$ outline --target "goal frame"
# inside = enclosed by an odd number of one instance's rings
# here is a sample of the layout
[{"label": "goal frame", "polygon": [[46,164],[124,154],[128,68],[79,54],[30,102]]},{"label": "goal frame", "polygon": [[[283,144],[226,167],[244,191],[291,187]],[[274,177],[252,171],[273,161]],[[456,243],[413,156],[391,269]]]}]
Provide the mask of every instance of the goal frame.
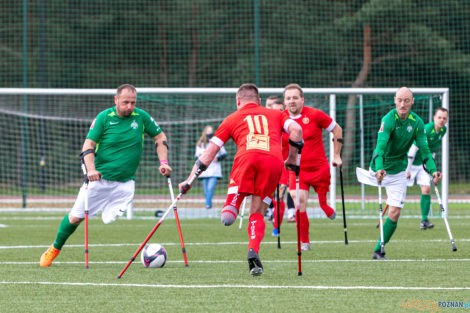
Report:
[{"label": "goal frame", "polygon": [[[329,96],[329,114],[331,118],[336,119],[336,95],[357,95],[359,99],[361,143],[361,167],[364,168],[364,158],[363,117],[362,96],[367,95],[379,94],[388,95],[394,95],[398,88],[303,88],[304,94],[317,94]],[[0,95],[115,95],[115,89],[85,89],[63,88],[0,88]],[[162,87],[158,88],[149,87],[147,88],[137,88],[138,94],[236,94],[238,88],[166,88]],[[442,182],[442,200],[445,208],[448,208],[449,175],[449,128],[447,123],[447,133],[442,140],[442,171],[443,175]],[[442,99],[442,107],[449,109],[449,88],[410,88],[414,95],[441,95]],[[336,167],[330,166],[331,177],[330,192],[330,204],[336,212]],[[282,94],[284,89],[282,88],[259,88],[260,94]],[[330,132],[329,148],[330,162],[331,163],[334,150],[332,140],[333,136]],[[361,190],[362,208],[364,209],[365,198],[364,185],[362,185]],[[429,118],[432,119],[432,113],[430,109]]]}]

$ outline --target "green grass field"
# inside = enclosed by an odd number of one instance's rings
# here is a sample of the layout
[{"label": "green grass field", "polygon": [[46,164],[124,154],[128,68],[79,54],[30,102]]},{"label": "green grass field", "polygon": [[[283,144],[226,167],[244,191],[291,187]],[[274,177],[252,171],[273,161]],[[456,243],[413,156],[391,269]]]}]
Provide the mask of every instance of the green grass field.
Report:
[{"label": "green grass field", "polygon": [[470,217],[464,207],[453,209],[449,222],[458,248],[458,252],[452,252],[443,221],[435,216],[432,221],[437,225],[433,230],[419,230],[419,219],[404,215],[392,240],[385,248],[390,261],[371,261],[372,250],[378,236],[376,212],[370,212],[347,220],[349,245],[344,245],[344,235],[341,214],[335,221],[314,219],[310,220],[310,237],[312,241],[312,251],[302,253],[302,277],[297,275],[296,235],[295,224],[282,224],[282,249],[277,249],[277,239],[270,236],[273,226],[267,223],[266,234],[260,252],[265,271],[261,277],[250,277],[246,260],[247,240],[246,219],[242,230],[238,230],[238,221],[230,227],[223,227],[217,219],[190,219],[181,221],[189,264],[188,269],[184,265],[175,220],[166,219],[150,241],[163,244],[169,253],[168,263],[162,269],[146,269],[137,259],[119,281],[116,277],[156,223],[149,212],[147,217],[131,220],[122,219],[105,226],[98,217],[90,220],[90,269],[84,268],[84,230],[81,226],[70,239],[59,256],[50,268],[40,268],[38,264],[40,256],[53,240],[63,212],[0,212],[0,312],[417,312],[452,312],[466,310],[431,306],[423,303],[427,300],[436,305],[441,301],[461,301],[465,306],[470,300],[469,252],[470,248]]}]

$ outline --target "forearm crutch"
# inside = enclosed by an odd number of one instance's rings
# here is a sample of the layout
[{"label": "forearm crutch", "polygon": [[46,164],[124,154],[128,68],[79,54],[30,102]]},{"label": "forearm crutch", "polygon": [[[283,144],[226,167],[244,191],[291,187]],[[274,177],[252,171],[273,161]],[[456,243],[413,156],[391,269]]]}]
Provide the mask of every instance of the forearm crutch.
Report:
[{"label": "forearm crutch", "polygon": [[386,254],[385,253],[384,246],[384,239],[383,224],[382,215],[383,217],[382,200],[382,181],[378,181],[378,188],[379,208],[379,218],[380,238],[380,249],[382,255]]},{"label": "forearm crutch", "polygon": [[298,149],[298,154],[296,162],[296,165],[290,165],[289,168],[295,172],[296,178],[296,217],[297,239],[297,244],[298,266],[298,276],[302,276],[301,263],[301,254],[300,231],[300,192],[299,177],[300,169],[301,151],[303,147],[303,141],[299,142],[295,142],[289,139],[289,144],[294,147]]},{"label": "forearm crutch", "polygon": [[124,268],[116,278],[120,279],[124,273],[134,260],[158,228],[169,213],[171,209],[175,206],[180,199],[182,195],[186,193],[190,189],[192,184],[197,178],[207,167],[203,164],[199,162],[195,162],[198,166],[197,170],[180,192],[176,198],[171,204],[155,226],[134,254],[130,259]]},{"label": "forearm crutch", "polygon": [[[188,264],[185,247],[183,239],[182,232],[178,215],[177,211],[177,207],[176,204],[173,208],[175,217],[181,245],[182,249],[183,256],[186,268],[187,266],[188,268]],[[173,190],[170,176],[167,178],[170,191],[171,199],[172,203],[174,200],[174,194]]]},{"label": "forearm crutch", "polygon": [[240,230],[241,230],[244,216],[246,204],[246,200],[247,198],[246,196],[243,200],[242,205],[240,216],[239,229]]},{"label": "forearm crutch", "polygon": [[452,247],[453,252],[457,251],[457,247],[456,247],[454,239],[451,232],[449,224],[447,218],[447,212],[443,206],[442,202],[437,185],[434,182],[433,178],[430,174],[425,164],[427,160],[427,157],[423,162],[423,167],[430,177],[430,179],[435,191],[441,211],[441,215],[443,220],[444,220],[449,237]]},{"label": "forearm crutch", "polygon": [[340,177],[341,193],[342,200],[343,218],[343,222],[344,230],[345,242],[346,246],[348,244],[347,233],[346,215],[345,208],[344,192],[343,181],[342,169],[342,165],[340,165],[339,168]]},{"label": "forearm crutch", "polygon": [[88,179],[86,166],[84,162],[84,157],[83,153],[81,154],[80,155],[81,167],[83,174],[84,178],[85,194],[85,210],[84,208],[85,218],[84,222],[85,224],[85,268],[89,269],[88,268],[88,261],[89,257],[88,252],[88,219],[89,215],[88,202],[88,191],[89,179]]},{"label": "forearm crutch", "polygon": [[[383,217],[385,215],[388,208],[389,207],[387,203],[383,211],[382,216]],[[376,228],[379,228],[379,223],[381,222],[378,222],[376,226]]]}]

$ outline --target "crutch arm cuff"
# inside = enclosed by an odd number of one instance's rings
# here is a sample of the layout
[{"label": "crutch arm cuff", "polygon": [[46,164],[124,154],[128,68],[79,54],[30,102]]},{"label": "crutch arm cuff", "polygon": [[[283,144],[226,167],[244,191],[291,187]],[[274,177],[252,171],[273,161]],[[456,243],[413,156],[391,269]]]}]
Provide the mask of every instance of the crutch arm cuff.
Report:
[{"label": "crutch arm cuff", "polygon": [[292,140],[289,137],[289,141],[288,141],[290,145],[298,149],[298,153],[300,154],[304,145],[304,141],[302,140],[297,142]]},{"label": "crutch arm cuff", "polygon": [[203,163],[198,159],[197,159],[195,164],[196,164],[197,167],[200,172],[202,172],[206,170],[208,166],[209,165],[206,165]]},{"label": "crutch arm cuff", "polygon": [[93,149],[88,149],[86,150],[81,152],[79,156],[82,161],[83,161],[85,156],[88,154],[92,153],[95,154],[95,150]]}]

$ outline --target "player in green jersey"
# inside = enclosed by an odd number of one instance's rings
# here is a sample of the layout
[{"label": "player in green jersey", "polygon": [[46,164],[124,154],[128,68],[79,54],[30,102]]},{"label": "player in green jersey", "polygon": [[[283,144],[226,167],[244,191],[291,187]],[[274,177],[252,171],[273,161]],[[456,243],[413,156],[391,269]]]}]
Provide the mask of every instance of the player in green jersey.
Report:
[{"label": "player in green jersey", "polygon": [[[389,241],[395,231],[400,214],[403,207],[406,196],[406,183],[407,153],[414,141],[421,152],[421,156],[428,159],[426,165],[433,177],[435,183],[439,182],[441,178],[441,174],[437,172],[436,167],[428,146],[426,136],[424,132],[424,124],[421,118],[411,110],[414,100],[411,90],[406,87],[402,87],[396,93],[394,100],[396,108],[387,113],[382,119],[378,135],[377,144],[370,164],[371,172],[382,185],[386,187],[387,197],[387,203],[389,207],[388,217],[383,225],[384,239],[385,244]],[[373,252],[373,259],[379,259],[386,260],[385,255],[380,252],[380,238]]]},{"label": "player in green jersey", "polygon": [[[421,201],[420,201],[422,217],[420,227],[423,230],[435,227],[428,219],[428,215],[430,210],[431,199],[430,190],[430,181],[428,173],[426,173],[422,166],[423,162],[423,158],[418,147],[413,143],[408,153],[408,164],[407,171],[408,187],[413,186],[415,181],[417,185],[419,185],[421,189]],[[447,129],[445,125],[448,120],[448,110],[444,108],[441,107],[437,108],[433,117],[433,122],[426,124],[425,129],[429,149],[435,159],[436,152],[440,146]]]},{"label": "player in green jersey", "polygon": [[141,158],[145,132],[155,141],[156,150],[160,163],[159,172],[165,176],[170,175],[171,169],[167,160],[168,151],[167,138],[153,118],[146,112],[136,107],[137,92],[134,86],[127,84],[118,87],[114,100],[115,106],[99,113],[92,123],[84,143],[81,156],[87,170],[88,190],[85,190],[85,183],[81,188],[72,210],[63,219],[59,227],[55,241],[41,257],[40,262],[40,267],[48,267],[59,253],[66,241],[76,229],[85,217],[85,199],[88,198],[88,211],[90,216],[97,215],[100,210],[102,211],[102,219],[104,223],[113,222],[117,216],[122,216],[125,211],[132,208],[135,188],[134,176]]}]

